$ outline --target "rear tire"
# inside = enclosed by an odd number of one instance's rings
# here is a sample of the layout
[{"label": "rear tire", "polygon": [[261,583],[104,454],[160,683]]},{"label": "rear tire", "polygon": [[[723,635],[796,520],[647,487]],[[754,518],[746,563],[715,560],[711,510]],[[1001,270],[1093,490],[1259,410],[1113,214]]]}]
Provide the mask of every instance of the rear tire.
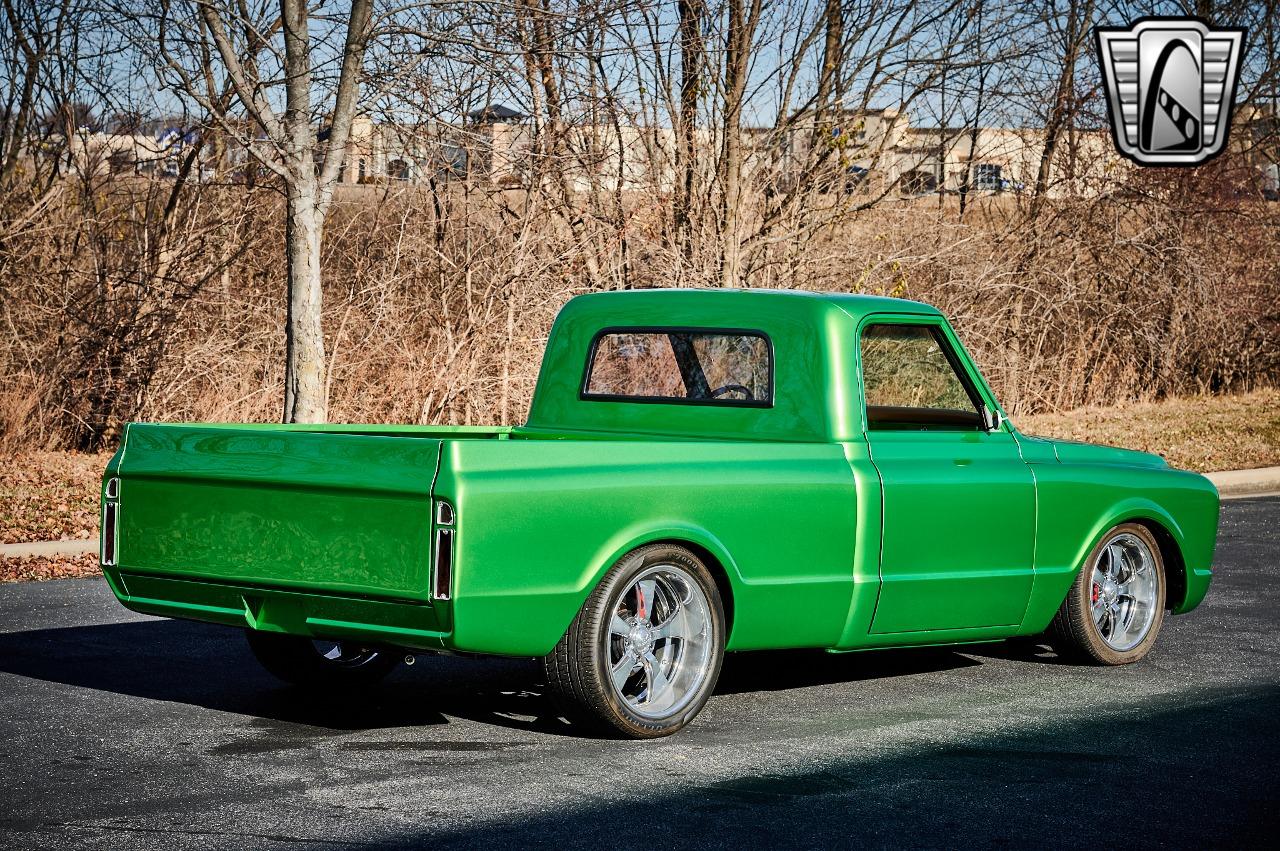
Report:
[{"label": "rear tire", "polygon": [[1050,627],[1050,642],[1060,654],[1095,664],[1113,666],[1132,663],[1144,657],[1155,643],[1165,615],[1166,577],[1159,546],[1150,531],[1140,524],[1126,523],[1112,528],[1091,552],[1079,572]]},{"label": "rear tire", "polygon": [[618,561],[591,594],[554,650],[542,660],[548,685],[565,715],[573,722],[605,735],[642,739],[669,735],[683,728],[701,711],[714,689],[724,659],[725,617],[717,586],[706,566],[691,552],[675,545],[655,544],[639,548]]},{"label": "rear tire", "polygon": [[394,669],[399,660],[398,656],[389,652],[351,642],[316,641],[306,637],[287,634],[247,630],[246,635],[250,649],[266,670],[283,681],[307,687],[326,687],[338,685],[368,685],[381,680]]}]

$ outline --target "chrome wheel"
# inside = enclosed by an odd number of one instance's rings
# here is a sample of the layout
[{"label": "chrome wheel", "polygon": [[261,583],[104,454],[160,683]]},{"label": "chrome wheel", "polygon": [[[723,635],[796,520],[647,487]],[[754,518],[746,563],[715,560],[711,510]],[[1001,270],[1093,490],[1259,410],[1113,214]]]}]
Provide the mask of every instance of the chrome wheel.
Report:
[{"label": "chrome wheel", "polygon": [[283,681],[309,687],[344,686],[373,683],[390,674],[400,659],[388,649],[381,649],[350,640],[318,639],[297,635],[249,629],[245,633],[251,652],[268,671]]},{"label": "chrome wheel", "polygon": [[377,650],[338,641],[312,639],[312,645],[325,664],[345,668],[361,668],[371,663],[380,656]]},{"label": "chrome wheel", "polygon": [[696,697],[711,671],[714,661],[710,603],[700,584],[682,568],[671,564],[658,564],[642,572],[623,590],[612,609],[609,626],[604,638],[610,681],[615,692],[633,713],[650,719],[670,717]]},{"label": "chrome wheel", "polygon": [[1131,532],[1122,532],[1109,539],[1100,550],[1093,565],[1090,592],[1090,601],[1093,623],[1099,637],[1114,651],[1123,652],[1131,650],[1143,641],[1156,619],[1158,613],[1161,572],[1147,543]]}]

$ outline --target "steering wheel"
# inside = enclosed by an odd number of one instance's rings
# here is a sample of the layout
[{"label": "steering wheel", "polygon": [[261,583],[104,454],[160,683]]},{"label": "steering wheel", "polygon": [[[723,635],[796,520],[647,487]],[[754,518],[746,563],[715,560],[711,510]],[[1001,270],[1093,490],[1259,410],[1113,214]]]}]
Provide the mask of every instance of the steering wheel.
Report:
[{"label": "steering wheel", "polygon": [[754,401],[755,397],[749,388],[740,384],[726,384],[715,389],[710,392],[710,398],[718,398],[723,394],[733,392],[744,394],[746,398],[744,401]]}]

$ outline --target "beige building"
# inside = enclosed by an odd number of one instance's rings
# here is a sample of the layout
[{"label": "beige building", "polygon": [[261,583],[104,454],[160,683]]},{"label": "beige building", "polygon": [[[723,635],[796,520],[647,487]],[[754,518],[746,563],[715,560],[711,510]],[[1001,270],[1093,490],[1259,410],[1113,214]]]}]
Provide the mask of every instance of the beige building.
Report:
[{"label": "beige building", "polygon": [[[864,182],[868,191],[895,191],[906,196],[961,189],[967,179],[974,191],[1018,191],[1035,183],[1044,149],[1043,130],[1038,128],[952,127],[915,127],[909,114],[893,108],[843,111],[833,122],[831,143],[839,150],[833,152],[844,169]],[[1126,163],[1116,152],[1107,131],[1072,131],[1062,139],[1048,179],[1049,194],[1086,194],[1113,170],[1126,168]],[[807,156],[813,135],[812,124],[801,121],[792,135],[788,153],[799,162]]]},{"label": "beige building", "polygon": [[[1044,150],[1043,130],[1035,128],[914,127],[909,113],[893,108],[842,111],[832,122],[831,132],[815,141],[833,146],[830,160],[853,191],[911,196],[970,188],[978,192],[1014,192],[1034,186]],[[504,106],[490,106],[472,113],[465,123],[405,124],[356,118],[340,181],[351,184],[392,181],[423,182],[432,177],[459,177],[499,186],[528,186],[537,174],[533,126],[523,114]],[[674,186],[676,138],[671,128],[608,124],[571,126],[560,149],[539,154],[560,159],[559,168],[575,191],[654,190],[668,193]],[[91,173],[130,173],[159,177],[174,177],[196,139],[195,133],[157,123],[135,133],[81,133],[71,142],[67,164]],[[1108,130],[1072,131],[1063,135],[1048,178],[1050,195],[1088,195],[1133,166],[1117,154]],[[744,128],[746,173],[780,186],[795,178],[808,162],[815,135],[812,122],[801,116],[786,129]],[[1236,112],[1231,145],[1258,163],[1264,192],[1280,193],[1280,123],[1273,105]],[[207,144],[201,149],[198,178],[249,173],[247,153],[237,144]],[[697,139],[704,167],[711,168],[720,139],[713,130],[703,129]]]},{"label": "beige building", "polygon": [[[176,177],[198,138],[196,132],[158,121],[132,132],[77,131],[71,136],[65,152],[66,166],[83,175],[130,174],[155,177]],[[207,178],[215,172],[213,159],[218,153],[211,145],[198,153],[195,178]]]},{"label": "beige building", "polygon": [[[457,129],[449,125],[434,122],[417,125],[385,123],[376,123],[367,117],[358,117],[353,122],[349,144],[340,181],[355,184],[393,180],[397,181],[422,182],[435,172],[464,173],[467,162],[467,152],[465,141]],[[321,131],[322,142],[327,135]]]}]

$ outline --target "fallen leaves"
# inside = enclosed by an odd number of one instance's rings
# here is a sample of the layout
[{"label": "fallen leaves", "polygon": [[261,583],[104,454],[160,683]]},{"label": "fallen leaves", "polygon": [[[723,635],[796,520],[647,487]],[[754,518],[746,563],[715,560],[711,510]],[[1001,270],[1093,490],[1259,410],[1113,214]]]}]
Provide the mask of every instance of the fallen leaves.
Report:
[{"label": "fallen leaves", "polygon": [[0,480],[0,543],[90,538],[98,535],[99,485],[103,470],[111,456],[107,453],[97,454],[40,451],[19,454],[0,461],[4,473]]},{"label": "fallen leaves", "polygon": [[20,581],[41,581],[55,579],[96,576],[101,574],[97,553],[89,553],[79,556],[39,556],[8,558],[0,558],[0,583]]}]

